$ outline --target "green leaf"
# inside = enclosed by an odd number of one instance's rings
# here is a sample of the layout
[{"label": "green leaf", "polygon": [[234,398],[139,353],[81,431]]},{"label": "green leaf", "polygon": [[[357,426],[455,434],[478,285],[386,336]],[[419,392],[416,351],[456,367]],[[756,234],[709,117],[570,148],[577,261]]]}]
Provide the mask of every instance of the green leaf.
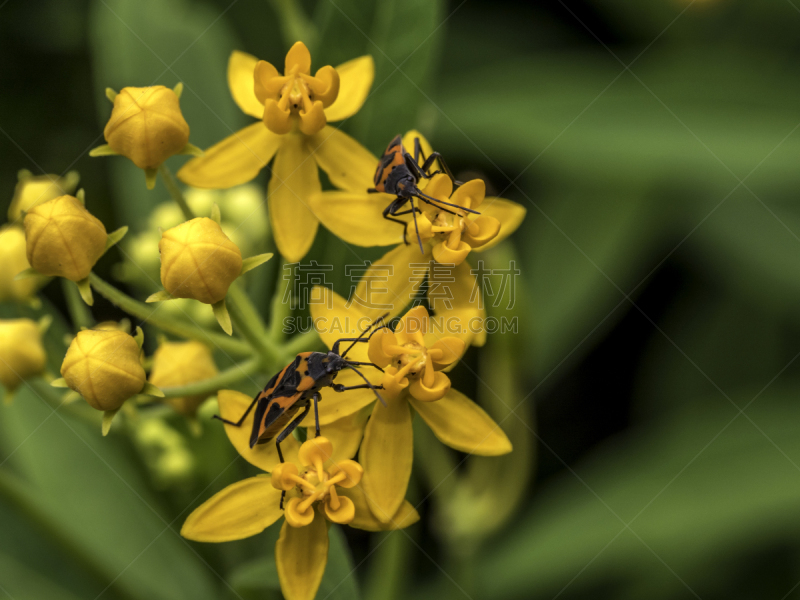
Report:
[{"label": "green leaf", "polygon": [[244,259],[242,267],[241,274],[247,273],[249,271],[257,267],[271,259],[275,255],[272,253],[264,253],[266,254],[261,254]]},{"label": "green leaf", "polygon": [[[795,434],[800,411],[795,389],[772,389],[756,399],[743,416],[721,396],[697,397],[691,405],[615,441],[574,467],[575,475],[567,472],[541,490],[526,516],[514,521],[500,542],[486,548],[479,560],[482,583],[498,598],[551,596],[571,584],[575,593],[592,589],[613,578],[620,591],[617,597],[673,598],[686,593],[682,583],[665,569],[666,563],[690,588],[706,590],[708,596],[726,596],[709,592],[709,586],[724,585],[714,577],[747,559],[748,553],[771,543],[779,543],[800,533],[796,510],[800,497],[800,482],[796,465],[800,459],[800,438]],[[736,394],[732,400],[742,407],[759,393],[756,388]]]},{"label": "green leaf", "polygon": [[352,130],[360,141],[375,152],[382,152],[393,137],[412,128],[430,129],[430,123],[421,118],[423,110],[431,115],[432,103],[429,99],[434,73],[438,65],[439,51],[444,30],[442,26],[446,16],[445,3],[441,0],[387,0],[375,4],[373,21],[368,31],[358,24],[355,8],[342,8],[343,18],[351,24],[346,30],[357,29],[352,35],[364,43],[365,52],[374,56],[376,67],[375,81],[366,103],[353,119]]}]

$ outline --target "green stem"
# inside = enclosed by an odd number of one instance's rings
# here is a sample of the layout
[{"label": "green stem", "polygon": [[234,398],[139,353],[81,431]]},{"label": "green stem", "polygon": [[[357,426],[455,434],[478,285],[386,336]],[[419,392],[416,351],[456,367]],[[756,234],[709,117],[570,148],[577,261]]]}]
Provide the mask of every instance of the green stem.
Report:
[{"label": "green stem", "polygon": [[102,420],[102,413],[90,407],[85,401],[81,400],[64,404],[63,401],[63,396],[68,390],[53,388],[44,378],[38,377],[26,381],[26,384],[37,394],[47,402],[54,410],[71,415],[93,427],[100,427]]},{"label": "green stem", "polygon": [[[69,531],[65,529],[61,522],[42,505],[35,491],[7,469],[1,469],[0,474],[0,495],[13,506],[18,513],[26,516],[29,521],[52,540],[69,556],[84,566],[93,577],[105,587],[114,574],[109,572],[94,555],[73,540]],[[138,598],[123,586],[114,586],[114,594],[131,600]]]},{"label": "green stem", "polygon": [[165,317],[158,315],[154,307],[133,299],[102,279],[94,273],[90,273],[89,279],[92,286],[98,293],[126,312],[164,331],[184,338],[199,340],[228,353],[239,356],[247,356],[253,354],[249,345],[241,341],[226,335],[209,332],[199,327],[171,317]]},{"label": "green stem", "polygon": [[259,353],[265,365],[274,368],[281,364],[284,353],[273,345],[268,337],[264,323],[249,298],[236,281],[230,286],[226,299],[226,304],[233,324],[236,329],[250,344],[253,349]]},{"label": "green stem", "polygon": [[171,172],[166,165],[162,163],[158,170],[171,197],[177,203],[187,220],[194,219],[196,216],[188,205],[184,196]]},{"label": "green stem", "polygon": [[66,279],[62,279],[62,288],[70,315],[75,329],[78,330],[82,328],[90,328],[95,323],[91,312],[81,297],[76,283]]},{"label": "green stem", "polygon": [[313,22],[309,19],[303,11],[299,3],[294,0],[272,0],[272,4],[278,15],[284,40],[289,45],[299,40],[304,42],[313,56],[315,49],[315,45],[319,36],[317,29]]},{"label": "green stem", "polygon": [[317,349],[322,349],[324,346],[316,330],[312,329],[290,339],[282,348],[286,357],[291,357],[301,352],[310,351]]},{"label": "green stem", "polygon": [[367,600],[399,600],[404,594],[410,546],[409,534],[403,531],[393,531],[380,534],[378,547],[364,584],[363,595]]},{"label": "green stem", "polygon": [[222,372],[211,378],[181,386],[168,388],[161,388],[165,398],[171,398],[189,396],[197,396],[205,394],[209,395],[221,389],[223,389],[255,373],[261,369],[261,359],[258,357],[254,357],[240,364],[234,366]]}]

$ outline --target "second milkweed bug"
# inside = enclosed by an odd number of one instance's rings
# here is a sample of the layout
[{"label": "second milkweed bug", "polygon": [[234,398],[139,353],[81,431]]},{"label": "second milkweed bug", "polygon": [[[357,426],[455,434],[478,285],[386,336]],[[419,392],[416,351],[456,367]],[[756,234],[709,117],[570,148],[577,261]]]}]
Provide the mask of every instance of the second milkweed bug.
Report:
[{"label": "second milkweed bug", "polygon": [[[347,361],[346,355],[358,342],[368,342],[369,338],[364,335],[374,328],[373,334],[382,328],[376,326],[382,323],[388,313],[372,323],[356,338],[343,338],[336,341],[329,352],[304,352],[297,355],[295,359],[269,380],[263,390],[257,394],[245,412],[238,421],[232,421],[216,416],[220,420],[229,425],[240,427],[253,408],[256,407],[249,444],[252,449],[257,444],[270,443],[274,438],[280,462],[284,462],[280,445],[304,419],[310,410],[313,402],[315,416],[316,436],[320,435],[318,403],[321,398],[319,390],[324,387],[330,387],[337,392],[367,388],[372,390],[381,402],[386,403],[377,391],[383,387],[374,385],[356,368],[360,366],[371,366],[383,371],[378,366],[370,362]],[[353,370],[364,380],[364,384],[347,387],[333,382],[339,372],[346,368]],[[352,342],[344,352],[338,353],[341,342]],[[295,414],[302,408],[303,412],[295,418]]]},{"label": "second milkweed bug", "polygon": [[[477,211],[466,208],[428,196],[419,189],[418,184],[421,179],[429,179],[435,175],[443,172],[447,174],[456,186],[460,185],[438,152],[433,152],[427,157],[423,154],[419,137],[415,138],[413,156],[404,148],[401,136],[397,135],[390,143],[379,161],[374,177],[374,186],[369,192],[382,192],[398,196],[382,212],[384,218],[399,223],[405,228],[407,223],[395,217],[406,214],[412,214],[420,250],[424,252],[419,234],[416,213],[421,211],[414,206],[414,197],[452,215],[458,213],[443,207],[446,206],[479,215]],[[441,170],[429,172],[436,160],[440,160]],[[401,207],[410,202],[411,209],[400,212]],[[420,159],[424,160],[420,166]]]}]

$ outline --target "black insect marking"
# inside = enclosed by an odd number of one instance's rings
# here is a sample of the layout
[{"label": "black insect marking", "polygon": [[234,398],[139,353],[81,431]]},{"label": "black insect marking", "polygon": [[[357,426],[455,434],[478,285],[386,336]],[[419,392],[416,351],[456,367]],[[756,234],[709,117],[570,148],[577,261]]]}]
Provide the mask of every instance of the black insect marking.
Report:
[{"label": "black insect marking", "polygon": [[307,370],[305,370],[304,372],[304,376],[305,374],[306,376],[309,375],[309,371]]}]

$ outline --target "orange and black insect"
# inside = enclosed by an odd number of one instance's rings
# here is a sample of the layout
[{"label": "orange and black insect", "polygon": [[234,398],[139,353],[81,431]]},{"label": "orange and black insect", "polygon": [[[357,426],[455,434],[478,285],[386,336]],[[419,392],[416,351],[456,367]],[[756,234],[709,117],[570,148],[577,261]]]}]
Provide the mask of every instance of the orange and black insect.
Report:
[{"label": "orange and black insect", "polygon": [[[396,195],[396,199],[391,202],[382,213],[384,218],[399,223],[405,228],[407,223],[395,217],[406,214],[412,214],[420,250],[424,252],[419,234],[416,214],[423,211],[414,206],[414,197],[452,215],[457,213],[444,207],[446,206],[479,215],[477,211],[458,206],[426,195],[419,189],[418,184],[421,179],[429,179],[435,175],[443,172],[448,175],[456,187],[462,185],[455,178],[439,152],[432,152],[430,156],[424,156],[419,138],[415,138],[413,156],[403,147],[401,135],[397,135],[390,143],[380,160],[374,176],[374,187],[367,191],[374,193],[381,192]],[[430,171],[437,159],[441,166],[440,170]],[[399,211],[407,203],[411,203],[411,208],[403,211]],[[420,167],[420,158],[423,162]]]},{"label": "orange and black insect", "polygon": [[[336,341],[330,352],[303,352],[271,379],[262,391],[257,394],[241,418],[235,422],[215,416],[225,423],[239,428],[252,410],[256,406],[250,440],[250,447],[275,440],[280,461],[284,462],[280,445],[304,419],[310,410],[313,402],[315,416],[316,436],[320,435],[318,403],[321,398],[319,390],[324,387],[330,387],[337,392],[367,388],[372,390],[380,401],[386,404],[377,390],[383,387],[374,385],[358,370],[358,366],[371,366],[383,371],[378,366],[370,362],[346,361],[346,354],[359,342],[368,342],[369,338],[364,336],[372,329],[374,333],[382,328],[377,326],[383,322],[385,315],[369,325],[357,338],[343,338]],[[348,387],[333,382],[339,372],[346,368],[353,370],[364,380],[364,384]],[[343,342],[352,342],[344,352],[339,353],[339,345]],[[299,416],[295,417],[300,408],[304,410]]]}]

